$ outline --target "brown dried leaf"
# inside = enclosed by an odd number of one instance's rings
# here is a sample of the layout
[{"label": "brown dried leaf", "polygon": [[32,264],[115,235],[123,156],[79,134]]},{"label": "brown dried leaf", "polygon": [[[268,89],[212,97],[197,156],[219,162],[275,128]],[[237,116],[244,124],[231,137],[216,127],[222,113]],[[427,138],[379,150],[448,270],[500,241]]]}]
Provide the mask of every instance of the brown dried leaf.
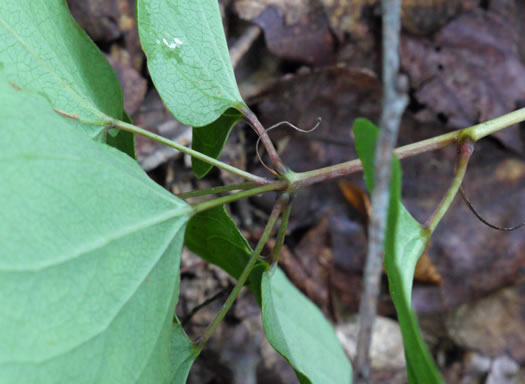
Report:
[{"label": "brown dried leaf", "polygon": [[[351,183],[345,180],[341,180],[338,184],[346,199],[355,210],[359,213],[367,224],[371,211],[371,204],[368,195],[363,190]],[[418,261],[415,271],[414,280],[434,284],[441,284],[441,277],[438,272],[427,253],[425,252]]]},{"label": "brown dried leaf", "polygon": [[459,13],[461,9],[461,0],[403,0],[402,5],[402,22],[403,28],[412,33],[420,35],[424,35],[434,33],[443,26],[453,17]]},{"label": "brown dried leaf", "polygon": [[371,213],[371,205],[370,200],[367,194],[360,188],[352,183],[345,180],[338,181],[338,185],[342,192],[345,198],[356,211],[360,214],[363,219],[365,223],[368,223],[368,219]]},{"label": "brown dried leaf", "polygon": [[354,1],[340,0],[321,0],[322,3],[329,20],[331,28],[334,33],[340,41],[344,40],[346,34],[352,35],[353,40],[358,41],[364,39],[373,40],[366,16],[372,13],[372,9],[378,2],[378,0],[358,0]]},{"label": "brown dried leaf", "polygon": [[[448,125],[452,128],[464,127],[502,115],[515,109],[518,103],[525,98],[525,67],[520,61],[517,44],[518,40],[517,29],[508,15],[484,10],[478,8],[455,19],[440,31],[432,40],[405,36],[402,41],[402,66],[410,74],[411,85],[415,90],[415,98],[425,108],[416,116],[422,121],[448,120]],[[495,135],[507,146],[517,151],[524,150],[517,128],[501,131]]]},{"label": "brown dried leaf", "polygon": [[414,276],[414,280],[427,283],[436,284],[441,284],[442,279],[435,266],[426,251],[420,258],[417,263]]},{"label": "brown dried leaf", "polygon": [[286,59],[314,64],[329,62],[334,50],[334,41],[329,29],[327,20],[319,3],[313,0],[236,0],[233,6],[240,18],[253,22],[264,30],[266,43],[269,49],[273,54]]}]

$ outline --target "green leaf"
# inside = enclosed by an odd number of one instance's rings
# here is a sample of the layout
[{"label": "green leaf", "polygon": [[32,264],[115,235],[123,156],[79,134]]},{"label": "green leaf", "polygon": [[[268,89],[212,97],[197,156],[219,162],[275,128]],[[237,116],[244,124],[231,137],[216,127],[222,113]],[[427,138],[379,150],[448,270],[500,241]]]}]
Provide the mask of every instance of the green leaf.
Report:
[{"label": "green leaf", "polygon": [[[386,233],[385,238],[385,268],[388,276],[390,291],[397,313],[402,333],[407,361],[407,370],[410,383],[442,383],[442,379],[423,339],[418,325],[417,318],[411,307],[411,293],[415,267],[429,240],[429,235],[425,230],[409,213],[401,202],[401,185],[402,175],[400,161],[394,156],[392,164],[392,171]],[[377,127],[369,121],[364,119],[356,119],[353,129],[357,154],[362,161],[367,187],[370,192],[374,189],[374,169],[375,147],[379,131]]]},{"label": "green leaf", "polygon": [[[242,119],[242,114],[234,109],[229,109],[216,121],[206,126],[197,128],[193,128],[192,148],[211,157],[218,158],[223,149],[227,139],[234,125]],[[195,158],[192,161],[192,166],[194,174],[199,178],[203,177],[211,170],[212,165]]]},{"label": "green leaf", "polygon": [[[87,124],[77,121],[72,125],[82,128],[89,136],[103,141],[104,125],[108,125],[108,116],[119,119],[124,119],[123,99],[121,87],[113,70],[101,52],[74,20],[70,13],[65,0],[1,0],[0,5],[0,63],[3,63],[8,81],[23,89],[43,94],[49,99],[54,108],[81,120],[91,122],[96,124]],[[118,135],[128,142],[128,154],[133,155],[129,150],[129,142],[133,136],[129,132]]]},{"label": "green leaf", "polygon": [[78,384],[183,383],[197,353],[178,322],[173,323],[173,315],[179,292],[179,265],[185,228],[192,210],[186,203],[170,194],[152,181],[131,158],[116,149],[94,141],[71,126],[74,122],[55,113],[47,100],[42,96],[14,90],[0,74],[0,142],[3,148],[0,157],[1,200],[0,221],[0,383]]},{"label": "green leaf", "polygon": [[246,107],[239,93],[230,59],[217,0],[201,0],[197,1],[179,0],[139,0],[137,5],[139,34],[143,48],[147,56],[149,72],[160,95],[169,109],[181,123],[197,127],[201,127],[209,124],[216,120],[229,108],[240,110]]},{"label": "green leaf", "polygon": [[[200,212],[191,218],[188,224],[185,237],[185,245],[193,252],[208,262],[218,266],[237,279],[241,274],[250,257],[253,252],[248,242],[240,232],[235,223],[230,217],[223,206]],[[247,286],[253,292],[260,303],[260,288],[262,272],[268,268],[268,264],[261,260],[258,260],[248,279]]]},{"label": "green leaf", "polygon": [[279,268],[272,272],[268,271],[263,274],[262,287],[262,317],[265,333],[269,342],[294,368],[301,383],[325,384],[346,384],[352,382],[352,367],[343,350],[331,325],[325,318],[319,309],[296,288],[286,277]]},{"label": "green leaf", "polygon": [[[293,366],[301,383],[350,383],[351,375],[351,368],[333,329],[316,306],[303,295],[290,283],[279,269],[272,275],[268,273],[269,265],[260,259],[250,276],[248,287],[255,295],[261,306],[261,284],[262,286],[262,311],[263,323],[268,340]],[[240,275],[253,251],[223,207],[218,207],[198,214],[191,218],[186,232],[185,243],[189,249],[207,261],[220,267],[236,278]]]}]

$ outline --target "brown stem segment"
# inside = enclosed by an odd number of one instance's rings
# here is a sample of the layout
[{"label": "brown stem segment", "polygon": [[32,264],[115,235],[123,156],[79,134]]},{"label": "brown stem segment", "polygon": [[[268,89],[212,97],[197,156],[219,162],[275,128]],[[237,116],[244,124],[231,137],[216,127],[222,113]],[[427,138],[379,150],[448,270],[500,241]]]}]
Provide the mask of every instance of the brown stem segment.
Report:
[{"label": "brown stem segment", "polygon": [[283,164],[281,159],[269,137],[266,130],[259,121],[254,113],[247,107],[246,107],[241,111],[250,124],[259,136],[267,152],[271,162],[277,174],[285,174],[289,169]]},{"label": "brown stem segment", "polygon": [[380,123],[381,132],[376,145],[374,166],[375,184],[372,194],[372,210],[368,230],[368,249],[363,282],[364,286],[361,296],[359,320],[359,331],[357,341],[355,369],[355,383],[360,384],[368,384],[370,373],[370,347],[372,336],[372,332],[377,310],[377,302],[380,291],[380,286],[383,257],[383,247],[390,191],[391,168],[393,149],[397,140],[398,129],[402,114],[408,102],[407,91],[407,79],[399,74],[400,67],[399,48],[401,0],[382,0],[382,16],[383,26],[382,30],[383,52],[383,108]]}]

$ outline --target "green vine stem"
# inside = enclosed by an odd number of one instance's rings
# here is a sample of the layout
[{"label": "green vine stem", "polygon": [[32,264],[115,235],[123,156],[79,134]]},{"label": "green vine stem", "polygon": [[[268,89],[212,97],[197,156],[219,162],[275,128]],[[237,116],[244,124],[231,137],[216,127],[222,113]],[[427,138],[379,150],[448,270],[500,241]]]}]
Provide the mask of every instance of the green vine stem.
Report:
[{"label": "green vine stem", "polygon": [[[525,121],[525,107],[500,117],[469,127],[400,147],[393,151],[400,159],[411,157],[419,154],[436,150],[446,147],[451,144],[457,143],[465,138],[470,138],[475,142],[485,137],[498,131],[518,123]],[[288,172],[287,177],[293,184],[296,190],[306,186],[349,175],[362,170],[362,165],[360,159],[355,159],[350,161],[323,168],[305,172],[298,173]]]},{"label": "green vine stem", "polygon": [[214,187],[207,189],[192,191],[184,193],[178,194],[176,196],[182,199],[186,199],[189,198],[215,194],[219,194],[236,190],[243,190],[250,189],[254,188],[258,186],[258,184],[250,182],[245,183],[233,184],[222,186]]},{"label": "green vine stem", "polygon": [[430,236],[435,229],[440,221],[448,210],[459,190],[465,175],[469,160],[474,150],[474,144],[473,140],[467,137],[459,143],[459,157],[456,170],[456,173],[452,183],[446,194],[441,201],[435,211],[424,225]]},{"label": "green vine stem", "polygon": [[287,183],[284,181],[278,181],[274,183],[261,186],[251,189],[237,193],[213,199],[193,205],[194,214],[219,206],[230,203],[235,201],[267,192],[281,190],[287,187]]},{"label": "green vine stem", "polygon": [[200,352],[204,347],[211,336],[220,324],[231,307],[239,294],[241,289],[246,282],[256,262],[262,251],[281,212],[283,205],[287,203],[288,198],[285,193],[277,198],[273,208],[269,219],[256,247],[232,291],[226,300],[218,314],[206,330],[200,339],[196,344],[197,350]]},{"label": "green vine stem", "polygon": [[115,119],[111,119],[111,125],[116,128],[143,136],[187,154],[195,158],[217,167],[255,183],[260,185],[269,184],[272,182],[271,181],[242,170],[196,151],[158,135],[134,125]]},{"label": "green vine stem", "polygon": [[525,120],[525,107],[517,110],[488,121],[473,126],[462,130],[462,137],[469,137],[475,142],[502,129],[519,123]]},{"label": "green vine stem", "polygon": [[[292,193],[304,187],[329,180],[349,175],[362,170],[361,160],[357,159],[327,167],[305,172],[295,173],[289,170],[278,159],[278,155],[272,159],[272,163],[281,164],[278,168],[283,171],[284,179],[277,181],[269,180],[239,169],[172,141],[136,126],[119,120],[111,119],[108,124],[117,128],[144,136],[178,150],[182,152],[244,178],[257,185],[268,185],[272,187],[267,191],[286,190]],[[401,159],[440,149],[467,138],[471,139],[475,142],[498,131],[518,123],[525,121],[525,107],[513,112],[479,124],[407,145],[395,149],[394,153]],[[195,195],[186,196],[200,196],[208,194],[208,190],[201,192],[196,190]],[[267,138],[264,128],[258,123],[260,128],[257,132]],[[250,193],[246,197],[254,195]]]}]

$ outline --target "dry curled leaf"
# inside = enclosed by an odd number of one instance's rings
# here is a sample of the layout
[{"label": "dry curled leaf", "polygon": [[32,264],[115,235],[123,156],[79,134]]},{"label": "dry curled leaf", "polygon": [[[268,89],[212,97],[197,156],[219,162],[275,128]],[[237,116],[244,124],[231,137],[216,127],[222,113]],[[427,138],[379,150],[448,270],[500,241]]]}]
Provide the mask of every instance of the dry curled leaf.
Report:
[{"label": "dry curled leaf", "polygon": [[371,213],[371,207],[370,200],[367,193],[357,186],[345,180],[338,181],[338,185],[342,192],[345,198],[350,204],[360,215],[364,220],[365,223],[368,223],[368,219]]},{"label": "dry curled leaf", "polygon": [[441,284],[442,279],[437,269],[430,258],[426,251],[420,258],[417,262],[414,276],[414,280],[427,283],[434,284]]}]

